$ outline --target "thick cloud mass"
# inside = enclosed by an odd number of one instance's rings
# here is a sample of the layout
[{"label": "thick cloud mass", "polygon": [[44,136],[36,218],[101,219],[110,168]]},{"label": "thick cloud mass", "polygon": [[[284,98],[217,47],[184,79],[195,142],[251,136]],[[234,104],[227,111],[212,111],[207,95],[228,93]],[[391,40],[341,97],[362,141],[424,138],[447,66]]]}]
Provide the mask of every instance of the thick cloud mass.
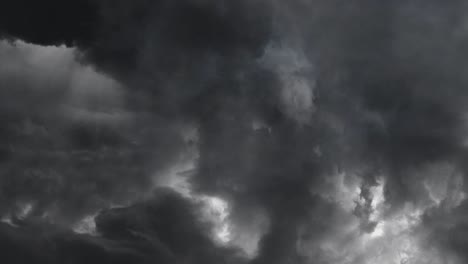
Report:
[{"label": "thick cloud mass", "polygon": [[0,256],[9,263],[156,263],[184,263],[188,258],[191,263],[240,263],[244,261],[241,255],[234,250],[219,247],[207,236],[204,230],[204,224],[197,220],[194,210],[196,206],[171,191],[161,190],[150,199],[139,202],[127,208],[112,209],[102,212],[96,220],[97,230],[101,235],[97,237],[73,234],[69,231],[60,229],[56,227],[24,221],[17,221],[17,228],[1,223],[0,228],[2,252]]},{"label": "thick cloud mass", "polygon": [[286,1],[264,0],[166,0],[30,1],[21,0],[0,4],[0,254],[5,263],[220,263],[285,264],[289,263],[358,264],[378,263],[459,264],[467,262],[468,211],[466,198],[468,85],[467,73],[468,7],[464,1],[406,0],[386,1],[298,0]]}]

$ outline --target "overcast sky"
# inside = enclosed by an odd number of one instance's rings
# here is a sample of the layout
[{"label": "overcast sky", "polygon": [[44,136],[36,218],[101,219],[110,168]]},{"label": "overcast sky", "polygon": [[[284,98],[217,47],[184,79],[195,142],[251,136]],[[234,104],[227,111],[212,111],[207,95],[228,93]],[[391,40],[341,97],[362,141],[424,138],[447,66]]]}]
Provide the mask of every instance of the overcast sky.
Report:
[{"label": "overcast sky", "polygon": [[84,263],[177,264],[468,264],[468,111],[468,5],[467,1],[407,0],[382,1],[368,0],[104,0],[38,1],[16,0],[0,4],[0,262],[10,264],[79,264]]}]

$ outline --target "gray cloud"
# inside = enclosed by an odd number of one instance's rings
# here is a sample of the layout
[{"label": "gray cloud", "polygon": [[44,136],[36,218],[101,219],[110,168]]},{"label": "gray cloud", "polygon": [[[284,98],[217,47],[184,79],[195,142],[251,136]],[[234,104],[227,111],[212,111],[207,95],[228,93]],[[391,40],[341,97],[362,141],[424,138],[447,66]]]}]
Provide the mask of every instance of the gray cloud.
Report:
[{"label": "gray cloud", "polygon": [[[104,211],[97,218],[97,227],[103,237],[76,240],[93,248],[122,249],[143,262],[156,256],[141,253],[149,248],[158,248],[166,262],[183,255],[188,263],[213,263],[248,260],[224,259],[234,253],[244,231],[254,229],[257,250],[249,261],[253,263],[426,263],[463,263],[466,240],[456,234],[465,232],[466,89],[464,45],[467,39],[466,5],[461,1],[397,1],[378,3],[368,0],[355,2],[331,1],[211,1],[207,0],[159,1],[103,1],[74,1],[73,5],[82,12],[56,11],[48,6],[62,7],[55,1],[47,1],[40,9],[46,16],[23,10],[21,4],[14,4],[1,20],[0,33],[4,38],[17,38],[37,44],[65,44],[75,48],[43,48],[21,43],[16,47],[3,43],[0,56],[10,63],[0,68],[2,87],[2,118],[1,141],[3,211],[20,217],[23,203],[32,203],[34,210],[29,215],[53,214],[70,222],[114,204],[125,203],[128,207]],[[232,209],[228,218],[239,239],[223,247],[216,246],[207,236],[208,230],[192,229],[195,216],[175,213],[153,213],[151,205],[136,203],[166,177],[171,182],[186,177],[186,189],[179,190],[186,199],[208,196],[226,200]],[[172,224],[189,233],[196,232],[198,239],[184,241],[163,228]],[[122,246],[122,241],[133,240],[136,233],[147,240],[137,248]],[[190,160],[189,171],[172,173],[180,162],[188,155]],[[262,224],[250,225],[248,218],[261,217]],[[191,206],[182,206],[178,211],[191,212]],[[37,26],[25,27],[29,17]]]}]

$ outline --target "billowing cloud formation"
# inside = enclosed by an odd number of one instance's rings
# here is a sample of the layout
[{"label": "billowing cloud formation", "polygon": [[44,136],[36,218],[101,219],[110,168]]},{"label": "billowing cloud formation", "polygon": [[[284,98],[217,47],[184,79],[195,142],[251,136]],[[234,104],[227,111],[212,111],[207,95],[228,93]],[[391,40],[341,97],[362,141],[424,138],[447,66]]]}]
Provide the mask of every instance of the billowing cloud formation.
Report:
[{"label": "billowing cloud formation", "polygon": [[[4,258],[16,263],[40,262],[101,263],[240,263],[267,264],[302,263],[438,263],[457,264],[466,263],[466,189],[467,105],[465,44],[468,39],[467,5],[463,1],[401,0],[378,3],[374,1],[304,0],[282,1],[267,0],[215,1],[210,0],[152,1],[73,1],[68,4],[50,0],[35,5],[19,0],[0,9],[0,34],[5,40],[0,45],[1,123],[0,134],[2,247],[7,248]],[[83,249],[90,254],[78,255]]]},{"label": "billowing cloud formation", "polygon": [[183,263],[188,260],[192,263],[242,263],[246,260],[238,251],[217,246],[206,234],[204,223],[197,220],[196,211],[197,205],[191,203],[172,191],[162,190],[149,199],[137,203],[129,207],[106,210],[100,213],[96,220],[97,229],[99,236],[80,235],[52,226],[25,221],[17,221],[15,226],[0,223],[2,252],[0,256],[9,263],[155,263]]},{"label": "billowing cloud formation", "polygon": [[[113,203],[118,204],[125,202],[131,197],[141,196],[140,192],[152,181],[149,175],[155,170],[169,165],[172,159],[176,159],[178,150],[185,148],[183,136],[179,131],[178,124],[161,124],[150,114],[138,114],[126,109],[125,88],[110,77],[99,73],[91,67],[78,64],[74,59],[74,50],[63,47],[39,47],[19,42],[12,46],[3,42],[1,55],[2,61],[1,77],[3,84],[1,100],[2,143],[1,148],[2,158],[1,178],[2,214],[14,214],[23,204],[33,203],[33,214],[53,219],[59,222],[72,222],[92,210],[98,210]],[[152,119],[152,126],[142,126],[148,119]],[[155,142],[154,137],[165,140]]]}]

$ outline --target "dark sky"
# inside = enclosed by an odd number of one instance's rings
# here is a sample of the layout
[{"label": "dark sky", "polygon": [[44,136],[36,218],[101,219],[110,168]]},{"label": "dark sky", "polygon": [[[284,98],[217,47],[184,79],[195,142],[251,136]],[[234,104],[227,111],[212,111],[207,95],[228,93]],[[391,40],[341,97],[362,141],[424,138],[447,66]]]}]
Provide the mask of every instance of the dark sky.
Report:
[{"label": "dark sky", "polygon": [[468,264],[468,165],[468,5],[467,1],[407,0],[383,1],[367,0],[69,0],[20,0],[0,2],[0,262],[8,264],[154,263],[167,264]]}]

